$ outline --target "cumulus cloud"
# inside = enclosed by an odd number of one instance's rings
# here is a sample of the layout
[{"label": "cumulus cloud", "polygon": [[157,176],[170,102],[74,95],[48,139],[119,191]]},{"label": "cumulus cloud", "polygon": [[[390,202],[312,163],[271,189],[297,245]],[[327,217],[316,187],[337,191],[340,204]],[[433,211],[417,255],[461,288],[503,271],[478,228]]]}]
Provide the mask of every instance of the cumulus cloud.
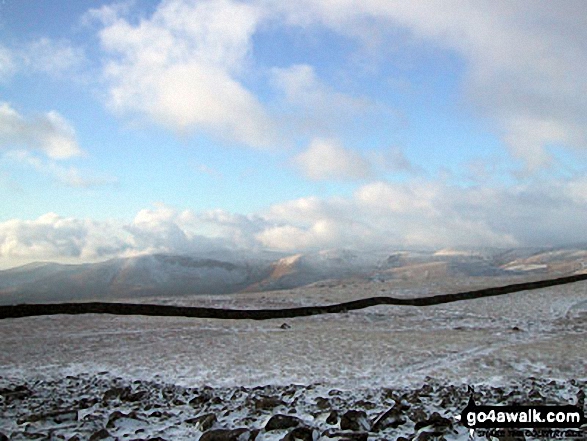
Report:
[{"label": "cumulus cloud", "polygon": [[1,260],[28,261],[49,259],[53,260],[72,259],[78,261],[92,260],[111,256],[125,251],[128,247],[127,241],[121,229],[108,222],[97,222],[89,220],[62,217],[54,213],[47,213],[34,220],[22,220],[14,219],[0,223],[0,256]]},{"label": "cumulus cloud", "polygon": [[113,110],[121,114],[145,117],[157,123],[182,133],[200,129],[217,137],[255,147],[272,147],[277,140],[275,125],[257,98],[239,81],[238,76],[246,64],[251,48],[251,38],[260,19],[261,10],[253,5],[229,0],[194,2],[183,0],[170,0],[161,4],[151,17],[134,25],[112,10],[96,15],[108,18],[100,32],[101,45],[108,55],[105,62],[104,73],[108,86],[108,103]]},{"label": "cumulus cloud", "polygon": [[369,177],[372,172],[370,163],[359,154],[343,147],[340,143],[335,140],[329,139],[314,139],[310,144],[308,148],[293,159],[293,162],[307,178],[314,180],[339,179],[363,179]]},{"label": "cumulus cloud", "polygon": [[584,182],[576,181],[565,183],[550,182],[534,186],[517,186],[509,188],[455,187],[442,182],[421,182],[409,184],[397,184],[386,182],[375,182],[360,187],[352,197],[327,199],[305,198],[273,206],[265,216],[276,224],[256,236],[267,247],[289,250],[301,247],[325,248],[346,246],[362,249],[389,247],[495,246],[500,247],[557,245],[582,241],[587,230],[582,221],[587,212],[584,202]]},{"label": "cumulus cloud", "polygon": [[11,149],[27,149],[39,151],[54,159],[63,159],[77,156],[82,153],[77,141],[74,129],[60,114],[54,111],[32,117],[26,118],[20,114],[7,103],[0,103],[0,149],[6,150]]},{"label": "cumulus cloud", "polygon": [[583,74],[587,68],[587,18],[585,3],[580,0],[570,0],[557,3],[555,8],[550,1],[438,1],[418,0],[409,2],[382,0],[352,1],[304,0],[296,3],[281,2],[278,6],[269,1],[263,3],[278,8],[290,23],[305,26],[324,25],[340,33],[359,38],[370,44],[374,37],[379,40],[386,35],[390,38],[398,38],[397,29],[405,31],[404,38],[428,44],[457,53],[467,62],[467,71],[465,89],[472,104],[481,113],[491,118],[496,127],[510,147],[513,155],[523,160],[532,171],[549,163],[548,145],[555,144],[583,148],[587,147],[587,102],[584,98],[587,91],[587,77]]},{"label": "cumulus cloud", "polygon": [[225,245],[225,241],[199,235],[198,231],[200,222],[197,215],[187,210],[179,211],[163,205],[158,205],[153,208],[141,210],[130,223],[126,224],[116,221],[98,221],[63,217],[53,213],[47,213],[34,220],[26,220],[14,219],[0,223],[0,263],[45,260],[79,262],[101,260],[114,257],[122,257],[155,252],[183,253],[210,250]]},{"label": "cumulus cloud", "polygon": [[0,223],[0,262],[29,260],[63,260],[84,261],[156,252],[179,253],[199,253],[221,248],[270,249],[292,252],[345,247],[365,250],[422,247],[438,248],[466,246],[514,247],[519,246],[554,246],[582,242],[587,234],[587,182],[583,177],[569,181],[553,181],[510,187],[456,187],[441,181],[422,181],[401,184],[380,181],[362,185],[352,196],[326,198],[310,197],[293,200],[272,206],[265,212],[245,215],[216,210],[201,213],[160,205],[142,210],[127,224],[112,221],[66,218],[50,213],[33,220],[15,219]]}]

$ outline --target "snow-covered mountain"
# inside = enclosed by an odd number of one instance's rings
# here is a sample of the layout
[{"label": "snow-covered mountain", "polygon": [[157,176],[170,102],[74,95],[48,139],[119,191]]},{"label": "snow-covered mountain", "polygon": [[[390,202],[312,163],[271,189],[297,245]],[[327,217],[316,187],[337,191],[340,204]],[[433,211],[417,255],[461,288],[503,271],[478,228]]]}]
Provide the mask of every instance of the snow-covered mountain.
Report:
[{"label": "snow-covered mountain", "polygon": [[197,294],[214,294],[289,289],[327,280],[335,282],[350,278],[389,279],[500,276],[542,273],[547,274],[567,274],[584,271],[587,267],[587,250],[579,248],[545,250],[500,250],[494,249],[422,251],[393,251],[361,252],[344,249],[318,251],[309,253],[288,255],[266,252],[239,252],[219,251],[198,256],[157,254],[107,260],[103,262],[74,265],[51,263],[34,263],[0,272],[0,304],[126,298],[142,296],[173,296]]},{"label": "snow-covered mountain", "polygon": [[11,269],[0,272],[0,297],[3,303],[100,299],[141,296],[195,294],[202,293],[219,294],[239,291],[267,276],[269,272],[269,265],[262,261],[242,262],[234,259],[226,260],[185,256],[155,254],[128,258],[114,259],[98,263],[75,265],[64,265],[52,263],[39,263]]}]

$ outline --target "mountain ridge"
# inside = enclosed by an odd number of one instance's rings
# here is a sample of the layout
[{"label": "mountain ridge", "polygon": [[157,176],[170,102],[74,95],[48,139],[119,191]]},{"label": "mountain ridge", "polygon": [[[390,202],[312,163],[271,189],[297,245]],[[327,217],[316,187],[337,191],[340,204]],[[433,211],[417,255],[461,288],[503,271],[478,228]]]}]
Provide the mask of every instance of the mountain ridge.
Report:
[{"label": "mountain ridge", "polygon": [[177,296],[197,294],[226,294],[240,292],[269,291],[296,288],[327,280],[341,281],[352,278],[379,280],[418,278],[429,279],[447,277],[485,277],[527,274],[571,274],[584,272],[587,267],[587,250],[580,248],[561,248],[557,249],[502,249],[414,251],[383,250],[362,252],[344,249],[324,250],[286,255],[279,253],[211,253],[199,255],[188,255],[156,253],[124,258],[115,258],[96,263],[62,264],[51,262],[36,262],[0,271],[0,304],[66,301],[71,300],[95,300],[155,296]]}]

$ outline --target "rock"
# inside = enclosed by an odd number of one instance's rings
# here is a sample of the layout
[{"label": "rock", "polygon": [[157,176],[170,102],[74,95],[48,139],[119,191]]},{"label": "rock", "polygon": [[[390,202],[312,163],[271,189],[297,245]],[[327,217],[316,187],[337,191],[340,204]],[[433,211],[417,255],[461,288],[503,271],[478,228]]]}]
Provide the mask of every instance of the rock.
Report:
[{"label": "rock", "polygon": [[347,431],[326,430],[322,435],[323,437],[332,438],[336,438],[341,441],[368,441],[369,436],[367,432]]},{"label": "rock", "polygon": [[140,402],[144,400],[148,397],[149,393],[146,391],[129,392],[125,391],[120,397],[121,401],[134,402]]},{"label": "rock", "polygon": [[110,433],[104,428],[101,429],[90,436],[89,441],[96,441],[104,439],[110,437]]},{"label": "rock", "polygon": [[576,404],[581,410],[585,405],[586,394],[584,390],[581,389],[577,392],[576,397]]},{"label": "rock", "polygon": [[254,405],[255,409],[260,410],[271,410],[281,405],[286,405],[281,399],[273,397],[260,397],[254,401]]},{"label": "rock", "polygon": [[111,401],[117,399],[121,398],[120,397],[124,392],[124,388],[117,387],[113,387],[109,389],[103,394],[103,396],[102,401],[106,403],[106,402]]},{"label": "rock", "polygon": [[217,421],[216,415],[212,413],[209,413],[185,420],[186,423],[190,424],[194,424],[198,430],[204,432],[212,427]]},{"label": "rock", "polygon": [[330,425],[335,425],[337,424],[339,420],[338,413],[336,410],[332,410],[326,420],[326,423]]},{"label": "rock", "polygon": [[80,409],[86,409],[91,407],[100,401],[96,398],[81,398],[76,406]]},{"label": "rock", "polygon": [[390,427],[395,428],[405,423],[406,419],[401,417],[401,412],[399,407],[394,406],[385,412],[375,419],[372,430],[377,432],[378,431],[384,430]]},{"label": "rock", "polygon": [[427,419],[427,415],[422,408],[411,408],[410,412],[409,413],[410,419],[415,423],[419,422]]},{"label": "rock", "polygon": [[413,438],[413,441],[444,441],[445,439],[444,437],[440,436],[440,438],[438,432],[423,431],[419,433]]},{"label": "rock", "polygon": [[0,389],[0,394],[7,404],[8,404],[15,400],[22,400],[27,398],[32,395],[32,391],[28,389],[25,385],[19,385],[13,388],[8,388]]},{"label": "rock", "polygon": [[61,424],[67,422],[78,421],[78,410],[57,410],[55,411],[30,415],[28,417],[22,418],[18,420],[18,424],[23,424],[26,422],[33,422],[45,420],[51,420],[57,424]]},{"label": "rock", "polygon": [[207,431],[201,436],[199,441],[253,441],[256,437],[256,432],[251,432],[245,428],[239,428],[235,429],[216,429]]},{"label": "rock", "polygon": [[4,433],[0,432],[0,441],[10,441],[8,437]]},{"label": "rock", "polygon": [[373,402],[365,400],[361,400],[355,403],[356,408],[357,407],[359,407],[363,409],[370,410],[374,409],[376,406]]},{"label": "rock", "polygon": [[[281,441],[313,441],[315,437],[314,436],[316,431],[308,427],[301,426],[303,427],[298,427],[289,432]],[[315,434],[318,435],[318,433]]]},{"label": "rock", "polygon": [[453,425],[452,421],[449,419],[441,416],[438,412],[434,412],[428,419],[421,421],[415,423],[414,429],[417,431],[424,427],[430,426],[437,430],[444,431],[449,430],[447,429],[452,429]]},{"label": "rock", "polygon": [[327,399],[323,397],[319,397],[315,400],[318,408],[323,410],[329,408],[330,406],[330,401]]},{"label": "rock", "polygon": [[132,420],[136,420],[143,421],[143,419],[137,416],[136,412],[133,411],[127,414],[123,413],[119,411],[115,411],[110,414],[108,421],[106,425],[107,428],[111,428],[115,426],[115,423],[119,420],[123,419]]},{"label": "rock", "polygon": [[207,390],[203,390],[195,396],[188,401],[189,405],[195,408],[201,407],[207,404],[221,404],[221,399],[212,395],[212,393]]},{"label": "rock", "polygon": [[363,430],[366,431],[370,431],[371,425],[369,421],[365,412],[361,410],[349,410],[341,417],[340,424],[340,428],[343,430],[359,431]]},{"label": "rock", "polygon": [[302,422],[300,419],[294,416],[290,415],[276,414],[271,417],[265,426],[265,430],[268,431],[286,429],[293,427],[299,426]]}]

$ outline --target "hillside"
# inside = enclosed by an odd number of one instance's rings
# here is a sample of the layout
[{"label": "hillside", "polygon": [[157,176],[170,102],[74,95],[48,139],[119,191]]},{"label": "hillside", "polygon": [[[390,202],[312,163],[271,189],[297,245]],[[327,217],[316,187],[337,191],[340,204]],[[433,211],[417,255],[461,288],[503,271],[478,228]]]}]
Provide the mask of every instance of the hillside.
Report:
[{"label": "hillside", "polygon": [[157,254],[107,260],[103,262],[72,265],[53,263],[35,263],[0,271],[0,303],[5,304],[164,296],[169,297],[204,294],[210,295],[243,292],[271,291],[296,288],[317,283],[335,285],[356,280],[386,281],[393,280],[441,280],[451,278],[530,278],[549,277],[584,272],[587,265],[587,250],[575,249],[538,250],[530,249],[508,250],[487,249],[471,250],[399,251],[360,252],[348,250],[327,250],[311,253],[287,255],[272,253],[243,254],[234,252],[210,253],[203,255],[173,255]]}]

